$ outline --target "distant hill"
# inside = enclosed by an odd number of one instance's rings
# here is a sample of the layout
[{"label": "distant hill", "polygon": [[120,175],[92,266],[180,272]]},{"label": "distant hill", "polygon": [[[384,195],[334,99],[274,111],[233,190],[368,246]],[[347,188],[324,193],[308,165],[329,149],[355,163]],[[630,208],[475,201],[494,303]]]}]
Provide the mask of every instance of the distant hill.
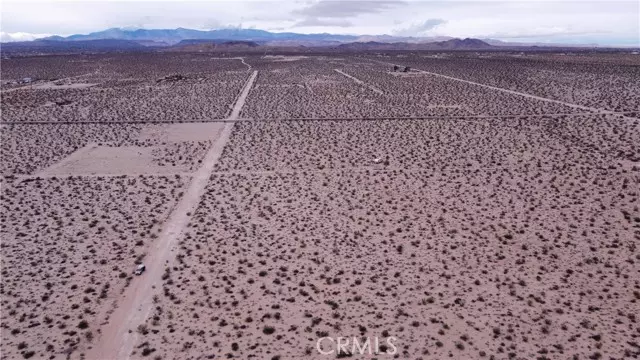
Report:
[{"label": "distant hill", "polygon": [[204,31],[183,28],[171,29],[132,29],[111,28],[106,30],[87,34],[78,34],[65,37],[59,36],[53,36],[42,39],[65,42],[109,39],[128,40],[137,42],[146,46],[168,46],[175,45],[187,40],[206,40],[219,42],[236,41],[252,41],[261,45],[280,46],[334,47],[341,44],[356,43],[371,43],[371,42],[388,44],[395,43],[418,44],[433,43],[459,39],[448,37],[414,37],[383,35],[340,35],[324,33],[304,34],[289,32],[277,33],[256,29],[221,29]]},{"label": "distant hill", "polygon": [[[433,37],[413,37],[386,35],[339,35],[326,33],[304,34],[289,32],[278,33],[255,29],[232,29],[198,30],[182,28],[172,29],[133,29],[112,28],[88,34],[77,34],[64,37],[56,35],[28,42],[3,43],[0,49],[3,54],[15,53],[28,54],[119,51],[153,51],[161,49],[169,51],[202,51],[229,50],[256,50],[268,46],[269,50],[290,51],[322,51],[326,50],[351,51],[364,50],[406,50],[410,51],[421,50],[445,51],[450,50],[521,50],[559,49],[566,46],[506,42],[492,39],[475,39],[471,38],[461,39],[443,36]],[[582,46],[592,48],[591,44]]]},{"label": "distant hill", "polygon": [[221,29],[205,31],[181,28],[173,29],[144,29],[130,30],[118,28],[112,28],[103,31],[82,35],[78,34],[65,37],[55,36],[44,38],[44,40],[69,41],[106,39],[115,39],[137,41],[147,41],[162,42],[173,45],[178,43],[183,40],[201,39],[206,40],[222,40],[229,41],[233,40],[263,42],[274,41],[330,41],[345,42],[354,41],[359,37],[351,35],[336,35],[324,33],[318,34],[302,34],[286,32],[284,33],[276,33],[255,29]]},{"label": "distant hill", "polygon": [[24,54],[31,53],[35,54],[40,53],[56,53],[99,52],[130,51],[144,51],[149,48],[135,41],[112,39],[104,39],[102,40],[85,40],[68,42],[53,40],[40,40],[17,42],[3,43],[1,49],[3,54],[22,53]]},{"label": "distant hill", "polygon": [[468,39],[454,39],[425,43],[414,43],[398,42],[392,43],[372,42],[357,42],[338,45],[337,49],[344,50],[356,51],[361,50],[474,50],[493,49],[493,46],[483,41],[476,39],[466,38]]},{"label": "distant hill", "polygon": [[480,39],[494,46],[513,47],[530,47],[534,46],[543,47],[558,47],[567,48],[578,47],[582,48],[589,47],[599,47],[599,45],[594,43],[586,44],[563,44],[557,43],[553,44],[538,42],[507,42],[499,40],[491,39]]},{"label": "distant hill", "polygon": [[[425,43],[411,43],[403,42],[387,43],[370,41],[368,42],[356,42],[340,44],[331,48],[342,50],[442,50],[471,50],[492,49],[494,47],[480,40],[467,38],[468,39],[454,39]],[[183,40],[177,44],[172,46],[170,50],[187,51],[200,51],[244,49],[255,48],[265,44],[249,41],[224,41],[210,40],[192,39],[190,40]],[[268,45],[273,46],[281,42],[269,42]]]},{"label": "distant hill", "polygon": [[228,51],[259,51],[263,49],[286,51],[308,51],[312,49],[322,49],[344,51],[366,51],[375,50],[379,51],[426,50],[436,50],[440,51],[453,50],[478,50],[499,48],[477,39],[453,39],[441,41],[422,43],[397,42],[389,43],[372,41],[343,43],[337,42],[321,42],[323,45],[313,45],[317,42],[309,41],[301,44],[297,41],[280,40],[276,41],[255,41],[220,39],[192,39],[182,40],[172,45],[156,40],[126,40],[118,39],[84,40],[55,40],[48,39],[23,42],[3,43],[1,49],[3,55],[55,54],[70,53],[90,53],[128,51],[154,51],[158,50],[167,51],[191,52]]},{"label": "distant hill", "polygon": [[201,52],[201,51],[238,50],[246,50],[259,47],[261,45],[256,42],[250,41],[221,41],[211,40],[194,39],[190,40],[182,40],[177,44],[172,46],[167,50],[174,51]]},{"label": "distant hill", "polygon": [[257,42],[251,41],[238,41],[223,39],[225,40],[218,40],[196,39],[189,39],[185,40],[182,40],[178,43],[172,46],[174,47],[178,47],[190,45],[204,45],[206,44],[225,45],[231,46],[236,45],[244,45],[252,47],[262,45]]}]

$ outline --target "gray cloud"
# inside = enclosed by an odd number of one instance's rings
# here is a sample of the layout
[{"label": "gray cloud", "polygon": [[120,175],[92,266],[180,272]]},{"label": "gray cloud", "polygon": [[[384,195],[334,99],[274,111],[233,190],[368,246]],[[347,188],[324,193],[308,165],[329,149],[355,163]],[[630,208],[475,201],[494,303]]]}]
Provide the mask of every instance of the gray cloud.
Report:
[{"label": "gray cloud", "polygon": [[71,35],[80,33],[84,34],[113,27],[143,27],[149,29],[161,29],[182,27],[201,29],[228,28],[231,24],[279,31],[316,32],[318,28],[327,33],[369,35],[392,34],[400,36],[438,36],[516,39],[567,43],[638,44],[640,31],[638,17],[639,1],[571,0],[556,1],[546,0],[408,0],[404,1],[386,0],[296,0],[292,1],[272,0],[203,1],[199,0],[131,0],[126,2],[110,0],[75,1],[63,0],[1,0],[3,5],[0,14],[1,31],[0,36],[1,41],[29,39],[45,34]]},{"label": "gray cloud", "polygon": [[348,0],[344,1],[326,0],[321,0],[304,8],[292,11],[293,14],[309,16],[309,17],[338,18],[354,17],[363,14],[374,14],[403,5],[408,4],[404,1],[398,0]]},{"label": "gray cloud", "polygon": [[348,27],[353,26],[351,22],[344,19],[319,18],[315,17],[309,17],[294,24],[292,27]]},{"label": "gray cloud", "polygon": [[421,23],[416,23],[409,26],[405,28],[395,30],[392,32],[396,35],[407,36],[417,36],[422,35],[427,32],[443,24],[447,23],[447,20],[434,18],[433,19],[429,19]]}]

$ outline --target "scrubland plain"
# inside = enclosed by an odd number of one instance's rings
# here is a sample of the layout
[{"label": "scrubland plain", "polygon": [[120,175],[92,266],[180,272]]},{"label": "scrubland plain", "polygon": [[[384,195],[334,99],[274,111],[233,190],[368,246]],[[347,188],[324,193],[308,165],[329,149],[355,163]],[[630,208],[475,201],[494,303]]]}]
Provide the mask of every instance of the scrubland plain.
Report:
[{"label": "scrubland plain", "polygon": [[[48,56],[2,59],[1,196],[1,358],[92,359],[292,359],[362,358],[445,359],[619,359],[640,357],[640,118],[640,58],[620,53],[562,55],[545,53],[421,53],[220,56],[203,53],[169,53]],[[396,338],[397,354],[382,346],[377,354],[341,353],[322,355],[316,347],[319,338]],[[149,266],[143,276],[132,275],[137,263]]]}]

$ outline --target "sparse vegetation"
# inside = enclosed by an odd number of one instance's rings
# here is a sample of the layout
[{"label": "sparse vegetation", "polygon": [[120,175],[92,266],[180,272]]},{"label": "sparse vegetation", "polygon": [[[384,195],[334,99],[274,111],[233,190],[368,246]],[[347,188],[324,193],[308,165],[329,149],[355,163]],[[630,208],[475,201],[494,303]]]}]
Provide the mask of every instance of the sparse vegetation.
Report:
[{"label": "sparse vegetation", "polygon": [[[106,71],[82,79],[99,85],[81,89],[15,90],[2,99],[3,120],[17,123],[0,128],[2,161],[1,238],[3,358],[36,358],[77,353],[100,343],[103,317],[132,282],[148,280],[131,274],[136,264],[149,262],[168,215],[182,197],[222,126],[215,124],[132,124],[127,117],[147,122],[202,120],[225,117],[248,75],[246,64],[259,73],[240,116],[271,121],[236,121],[204,191],[172,245],[171,259],[157,265],[159,283],[147,297],[151,310],[145,322],[127,328],[136,339],[135,356],[153,358],[268,358],[314,357],[316,338],[327,336],[396,337],[401,358],[630,358],[638,351],[634,330],[637,326],[640,209],[638,205],[640,121],[634,117],[588,111],[424,74],[423,69],[568,102],[608,109],[638,111],[638,66],[603,67],[596,54],[577,54],[573,68],[541,53],[536,61],[507,57],[478,60],[471,54],[453,54],[447,61],[416,55],[307,56],[283,61],[261,56],[221,60],[198,54],[87,55],[88,67],[100,65]],[[110,157],[126,148],[146,154],[145,162],[119,169]],[[25,58],[2,68],[3,77],[21,73],[19,62],[45,64],[47,60]],[[96,163],[101,173],[89,174],[77,163],[104,155],[107,160]],[[95,142],[101,149],[97,157],[77,156]],[[40,66],[45,78],[61,76],[59,67]],[[420,119],[378,119],[385,116],[416,116]],[[71,156],[77,157],[67,168],[59,164]],[[22,124],[45,119],[59,124]],[[359,79],[357,83],[334,68]]]}]

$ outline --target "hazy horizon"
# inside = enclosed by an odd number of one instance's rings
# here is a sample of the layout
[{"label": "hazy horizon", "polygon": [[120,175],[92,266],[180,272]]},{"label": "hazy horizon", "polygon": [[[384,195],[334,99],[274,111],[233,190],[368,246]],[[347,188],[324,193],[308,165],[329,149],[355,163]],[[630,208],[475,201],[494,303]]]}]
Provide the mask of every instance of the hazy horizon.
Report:
[{"label": "hazy horizon", "polygon": [[424,37],[447,36],[461,38],[488,38],[512,42],[532,42],[570,44],[595,44],[617,46],[640,46],[640,4],[635,1],[606,2],[602,1],[412,1],[389,0],[315,1],[215,1],[211,2],[185,1],[42,1],[10,1],[3,1],[1,35],[2,42],[28,40],[53,35],[86,34],[112,28],[173,29],[180,27],[201,30],[232,28],[259,29],[273,32],[320,33],[359,35],[382,35]]}]

